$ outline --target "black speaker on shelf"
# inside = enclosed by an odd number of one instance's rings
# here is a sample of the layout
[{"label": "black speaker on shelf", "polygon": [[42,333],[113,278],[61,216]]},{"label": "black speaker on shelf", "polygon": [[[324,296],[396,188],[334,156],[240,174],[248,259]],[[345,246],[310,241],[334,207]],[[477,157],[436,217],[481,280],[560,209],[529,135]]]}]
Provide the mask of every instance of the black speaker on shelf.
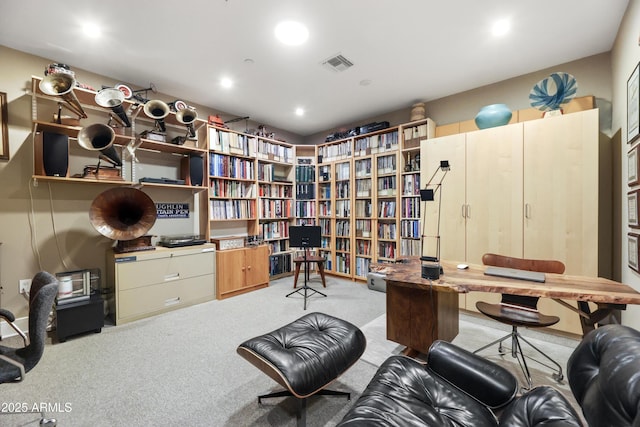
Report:
[{"label": "black speaker on shelf", "polygon": [[43,156],[43,164],[44,170],[47,176],[56,176],[65,177],[67,174],[69,158],[69,151],[68,136],[61,134],[49,132],[43,132],[42,150]]},{"label": "black speaker on shelf", "polygon": [[191,154],[189,157],[189,173],[190,185],[195,186],[202,186],[204,177],[204,160],[202,156],[197,154]]}]

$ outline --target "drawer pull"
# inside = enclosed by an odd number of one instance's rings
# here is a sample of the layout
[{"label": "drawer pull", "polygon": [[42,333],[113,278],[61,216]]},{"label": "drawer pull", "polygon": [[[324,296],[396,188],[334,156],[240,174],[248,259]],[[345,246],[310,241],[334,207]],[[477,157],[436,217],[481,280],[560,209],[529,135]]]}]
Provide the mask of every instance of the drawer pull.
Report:
[{"label": "drawer pull", "polygon": [[176,297],[174,298],[166,299],[164,305],[167,306],[175,305],[180,303],[180,297]]},{"label": "drawer pull", "polygon": [[172,273],[174,274],[169,274],[164,276],[164,281],[169,281],[176,280],[180,279],[180,274],[178,273]]}]

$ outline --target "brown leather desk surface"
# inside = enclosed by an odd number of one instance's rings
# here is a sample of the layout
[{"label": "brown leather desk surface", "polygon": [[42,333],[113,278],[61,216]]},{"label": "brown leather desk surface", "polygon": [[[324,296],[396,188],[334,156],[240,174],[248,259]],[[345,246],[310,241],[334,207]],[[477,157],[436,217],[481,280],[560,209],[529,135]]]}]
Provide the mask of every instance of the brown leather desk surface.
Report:
[{"label": "brown leather desk surface", "polygon": [[640,293],[629,286],[622,283],[607,279],[572,275],[545,273],[545,283],[543,283],[484,275],[484,271],[487,266],[469,264],[468,269],[463,270],[457,269],[458,262],[445,261],[441,262],[444,272],[438,280],[430,281],[421,277],[421,269],[419,259],[407,263],[385,264],[373,264],[371,270],[386,274],[387,283],[392,285],[428,289],[431,285],[436,291],[464,293],[475,291],[524,295],[600,303],[625,304],[640,304]]}]

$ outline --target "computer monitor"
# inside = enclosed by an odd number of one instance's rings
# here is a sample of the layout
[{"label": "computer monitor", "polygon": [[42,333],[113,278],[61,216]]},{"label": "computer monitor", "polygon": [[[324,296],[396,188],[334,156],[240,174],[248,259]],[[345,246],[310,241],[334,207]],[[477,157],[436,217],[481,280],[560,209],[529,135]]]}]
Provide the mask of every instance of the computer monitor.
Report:
[{"label": "computer monitor", "polygon": [[321,247],[321,226],[289,226],[289,247],[308,248],[316,248]]}]

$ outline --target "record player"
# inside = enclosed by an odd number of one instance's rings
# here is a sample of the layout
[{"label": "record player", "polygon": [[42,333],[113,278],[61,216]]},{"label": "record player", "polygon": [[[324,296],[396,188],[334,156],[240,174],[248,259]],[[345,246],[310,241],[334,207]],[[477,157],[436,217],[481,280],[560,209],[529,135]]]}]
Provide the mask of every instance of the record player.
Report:
[{"label": "record player", "polygon": [[206,239],[199,235],[171,235],[167,236],[160,236],[158,243],[158,245],[171,248],[180,247],[199,245],[206,243]]}]

